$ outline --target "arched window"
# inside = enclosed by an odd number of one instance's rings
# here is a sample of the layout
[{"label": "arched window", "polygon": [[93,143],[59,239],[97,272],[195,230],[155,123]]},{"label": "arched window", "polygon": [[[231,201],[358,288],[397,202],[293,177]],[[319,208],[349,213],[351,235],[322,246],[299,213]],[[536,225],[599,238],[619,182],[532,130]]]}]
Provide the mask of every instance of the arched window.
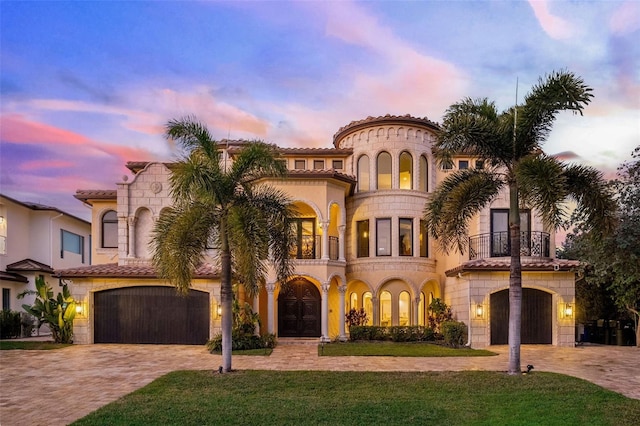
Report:
[{"label": "arched window", "polygon": [[390,154],[386,152],[381,152],[377,158],[377,190],[392,189],[392,159]]},{"label": "arched window", "polygon": [[101,248],[117,248],[118,244],[118,220],[116,211],[112,210],[108,210],[102,217],[101,226]]},{"label": "arched window", "polygon": [[422,155],[419,162],[419,184],[418,189],[421,191],[428,192],[428,165],[426,157]]},{"label": "arched window", "polygon": [[380,295],[380,326],[392,326],[392,312],[391,293],[388,291],[382,291]]},{"label": "arched window", "polygon": [[399,189],[413,189],[413,160],[411,154],[405,151],[400,154],[399,161]]},{"label": "arched window", "polygon": [[406,291],[402,291],[399,296],[398,304],[399,324],[401,326],[406,326],[410,325],[410,294]]},{"label": "arched window", "polygon": [[350,295],[350,304],[349,308],[352,309],[358,309],[357,299],[357,294],[354,292],[353,291]]},{"label": "arched window", "polygon": [[367,315],[367,325],[373,325],[373,308],[372,293],[370,292],[365,292],[362,297],[363,305],[365,311]]},{"label": "arched window", "polygon": [[420,298],[418,308],[418,325],[421,326],[425,326],[426,322],[425,311],[425,297],[424,292],[420,292]]},{"label": "arched window", "polygon": [[362,155],[358,160],[357,170],[358,188],[360,192],[364,191],[368,191],[370,188],[370,172],[369,157],[366,155]]}]

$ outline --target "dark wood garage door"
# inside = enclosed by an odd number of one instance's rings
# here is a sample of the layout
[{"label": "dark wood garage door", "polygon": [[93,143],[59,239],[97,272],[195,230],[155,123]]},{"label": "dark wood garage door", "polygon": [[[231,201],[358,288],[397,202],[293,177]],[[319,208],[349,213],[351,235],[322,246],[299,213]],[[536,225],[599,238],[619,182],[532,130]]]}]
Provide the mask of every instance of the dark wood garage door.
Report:
[{"label": "dark wood garage door", "polygon": [[[521,344],[552,344],[552,294],[539,290],[527,288],[523,288],[521,335]],[[499,345],[508,343],[509,307],[509,294],[508,290],[504,290],[491,295],[490,303],[491,321],[491,344]]]},{"label": "dark wood garage door", "polygon": [[209,293],[191,289],[186,296],[179,295],[173,287],[149,286],[151,287],[129,287],[97,292],[94,296],[94,343],[167,344],[205,344],[209,337],[209,326],[210,314]]},{"label": "dark wood garage door", "polygon": [[311,283],[305,280],[297,280],[290,283],[285,290],[280,293],[278,300],[278,335],[282,337],[320,337],[320,304],[321,302],[319,290]]}]

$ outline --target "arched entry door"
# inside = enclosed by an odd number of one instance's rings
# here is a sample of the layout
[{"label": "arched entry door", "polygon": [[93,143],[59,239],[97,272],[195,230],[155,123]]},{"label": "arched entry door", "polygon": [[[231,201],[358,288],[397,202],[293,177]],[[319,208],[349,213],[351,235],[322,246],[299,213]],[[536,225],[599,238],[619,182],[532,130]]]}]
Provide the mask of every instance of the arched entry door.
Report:
[{"label": "arched entry door", "polygon": [[320,337],[321,331],[321,315],[320,311],[321,301],[320,294],[316,286],[304,279],[299,279],[289,283],[285,290],[280,292],[278,299],[278,335],[281,337]]},{"label": "arched entry door", "polygon": [[[528,288],[523,288],[521,326],[521,344],[552,344],[552,295],[544,291]],[[509,291],[506,289],[492,294],[490,299],[491,341],[492,345],[508,344],[509,310]]]}]

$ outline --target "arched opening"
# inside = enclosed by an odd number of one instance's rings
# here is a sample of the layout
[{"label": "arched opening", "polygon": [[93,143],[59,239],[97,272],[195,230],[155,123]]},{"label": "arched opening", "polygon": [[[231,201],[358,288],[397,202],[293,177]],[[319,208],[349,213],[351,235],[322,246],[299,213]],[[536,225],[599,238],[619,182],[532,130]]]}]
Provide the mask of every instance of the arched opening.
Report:
[{"label": "arched opening", "polygon": [[399,189],[413,189],[413,160],[411,154],[405,151],[400,154],[399,161]]},{"label": "arched opening", "polygon": [[290,282],[278,295],[278,335],[281,337],[320,337],[321,331],[321,298],[320,293],[315,285],[303,278],[300,278]]},{"label": "arched opening", "polygon": [[399,296],[398,303],[399,326],[406,326],[410,325],[410,305],[411,307],[410,296],[407,291],[402,291]]},{"label": "arched opening", "polygon": [[380,307],[380,326],[392,326],[392,304],[391,293],[388,291],[382,291],[380,295],[380,301],[379,299]]},{"label": "arched opening", "polygon": [[428,164],[427,159],[423,154],[419,160],[419,167],[418,186],[418,190],[426,192],[428,191]]},{"label": "arched opening", "polygon": [[101,248],[118,248],[118,220],[116,211],[112,210],[108,210],[102,217],[101,224]]},{"label": "arched opening", "polygon": [[367,325],[373,325],[373,306],[372,293],[367,291],[368,292],[363,293],[362,302],[363,300],[363,307],[367,315]]},{"label": "arched opening", "polygon": [[370,169],[369,158],[367,155],[363,155],[358,159],[357,168],[357,183],[359,192],[369,191],[370,187]]},{"label": "arched opening", "polygon": [[390,154],[386,152],[381,152],[377,158],[377,189],[379,190],[392,189],[392,159]]}]

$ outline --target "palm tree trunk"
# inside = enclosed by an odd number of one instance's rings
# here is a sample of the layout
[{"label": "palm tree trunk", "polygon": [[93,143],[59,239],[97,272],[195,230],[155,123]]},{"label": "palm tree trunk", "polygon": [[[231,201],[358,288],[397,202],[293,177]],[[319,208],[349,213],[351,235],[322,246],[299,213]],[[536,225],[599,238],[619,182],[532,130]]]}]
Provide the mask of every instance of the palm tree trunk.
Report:
[{"label": "palm tree trunk", "polygon": [[231,259],[225,222],[223,220],[220,227],[221,252],[220,256],[221,260],[221,294],[222,316],[221,320],[222,334],[222,362],[223,372],[230,372],[232,368],[232,312],[233,292],[231,278]]},{"label": "palm tree trunk", "polygon": [[510,258],[509,297],[509,334],[508,338],[509,350],[509,362],[508,373],[511,375],[520,374],[521,370],[520,350],[521,340],[521,321],[522,299],[522,273],[520,253],[520,219],[518,189],[516,181],[512,179],[509,183],[510,197],[509,222],[510,238]]}]

